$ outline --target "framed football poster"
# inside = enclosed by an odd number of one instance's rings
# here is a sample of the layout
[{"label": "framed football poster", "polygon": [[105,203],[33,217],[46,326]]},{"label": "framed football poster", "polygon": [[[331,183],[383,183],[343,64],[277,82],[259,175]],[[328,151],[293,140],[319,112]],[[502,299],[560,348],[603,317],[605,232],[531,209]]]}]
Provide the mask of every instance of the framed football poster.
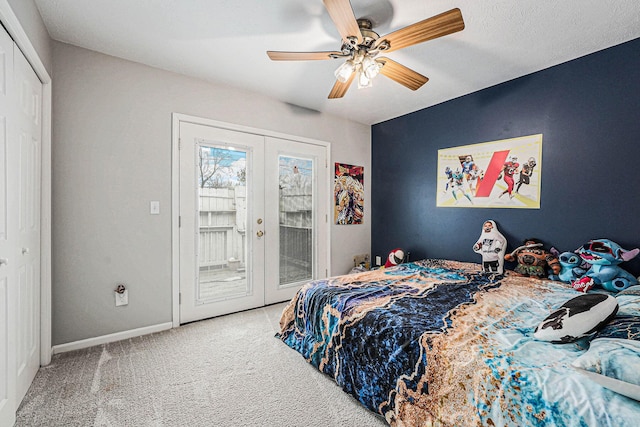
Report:
[{"label": "framed football poster", "polygon": [[438,150],[437,207],[475,207],[540,209],[540,198],[542,158],[542,134],[533,135]]}]

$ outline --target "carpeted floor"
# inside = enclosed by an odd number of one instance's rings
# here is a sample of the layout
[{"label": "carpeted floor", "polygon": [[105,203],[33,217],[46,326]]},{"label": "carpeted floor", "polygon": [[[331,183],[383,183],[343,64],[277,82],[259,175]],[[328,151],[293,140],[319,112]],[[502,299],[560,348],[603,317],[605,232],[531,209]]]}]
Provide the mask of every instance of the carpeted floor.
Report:
[{"label": "carpeted floor", "polygon": [[268,426],[281,427],[386,426],[384,419],[366,410],[354,399],[345,393],[329,378],[304,361],[303,357],[274,337],[284,303],[194,323],[164,332],[76,351],[55,355],[51,364],[40,370],[18,411],[16,426]]}]

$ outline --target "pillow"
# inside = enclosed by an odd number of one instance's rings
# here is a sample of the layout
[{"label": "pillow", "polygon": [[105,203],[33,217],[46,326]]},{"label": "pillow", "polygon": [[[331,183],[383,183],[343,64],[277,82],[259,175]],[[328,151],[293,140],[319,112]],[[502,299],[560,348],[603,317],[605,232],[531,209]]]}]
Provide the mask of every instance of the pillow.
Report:
[{"label": "pillow", "polygon": [[605,387],[636,400],[640,400],[640,316],[627,315],[617,317],[596,334],[590,345],[589,349],[582,355],[572,362],[572,366],[579,372]]},{"label": "pillow", "polygon": [[607,294],[595,293],[590,293],[573,298],[565,303],[541,322],[535,329],[534,336],[537,339],[554,343],[568,343],[596,332],[607,324],[615,315],[618,309],[618,304],[616,298]]},{"label": "pillow", "polygon": [[630,295],[631,296],[640,296],[640,285],[633,285],[617,294],[616,296]]},{"label": "pillow", "polygon": [[606,325],[594,336],[594,340],[604,338],[612,338],[630,340],[640,341],[640,316],[626,315],[622,315],[619,314]]},{"label": "pillow", "polygon": [[636,286],[631,286],[625,290],[618,293],[615,296],[618,301],[619,306],[619,310],[616,317],[620,317],[622,315],[626,315],[640,317],[640,285],[634,285]]},{"label": "pillow", "polygon": [[636,385],[603,375],[596,373],[574,366],[574,369],[585,376],[604,387],[610,390],[633,399],[640,401],[640,385]]}]

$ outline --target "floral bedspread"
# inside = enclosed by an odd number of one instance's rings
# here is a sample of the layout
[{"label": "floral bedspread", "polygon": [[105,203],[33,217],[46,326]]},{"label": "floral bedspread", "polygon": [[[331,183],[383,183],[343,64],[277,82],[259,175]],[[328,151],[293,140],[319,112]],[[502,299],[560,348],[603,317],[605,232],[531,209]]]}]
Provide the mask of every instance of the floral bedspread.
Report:
[{"label": "floral bedspread", "polygon": [[579,293],[564,283],[520,277],[513,274],[491,277],[480,274],[479,265],[445,260],[424,260],[391,268],[342,276],[311,282],[302,287],[283,312],[278,337],[372,411],[381,414],[391,426],[422,426],[433,425],[456,426],[636,426],[640,417],[640,403],[603,387],[573,369],[570,364],[589,349],[589,338],[566,344],[555,344],[534,340],[533,330],[550,312]]}]

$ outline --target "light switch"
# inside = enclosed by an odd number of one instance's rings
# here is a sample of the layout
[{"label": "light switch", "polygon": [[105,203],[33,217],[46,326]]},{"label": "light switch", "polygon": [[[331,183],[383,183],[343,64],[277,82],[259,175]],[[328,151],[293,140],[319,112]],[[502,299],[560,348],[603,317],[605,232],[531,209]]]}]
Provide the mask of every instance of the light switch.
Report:
[{"label": "light switch", "polygon": [[150,204],[150,214],[155,215],[161,214],[160,213],[160,206],[159,201],[151,201]]}]

